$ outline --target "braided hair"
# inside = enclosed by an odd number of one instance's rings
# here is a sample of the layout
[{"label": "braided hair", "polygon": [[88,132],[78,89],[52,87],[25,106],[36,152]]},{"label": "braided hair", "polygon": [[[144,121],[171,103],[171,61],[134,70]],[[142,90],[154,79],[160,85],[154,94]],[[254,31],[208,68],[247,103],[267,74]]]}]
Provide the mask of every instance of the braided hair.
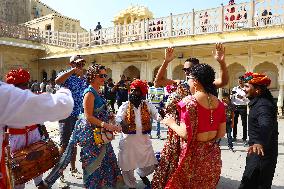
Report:
[{"label": "braided hair", "polygon": [[90,66],[89,66],[87,70],[86,77],[88,83],[90,84],[94,79],[97,74],[100,74],[100,70],[106,70],[105,66],[98,64],[94,64]]},{"label": "braided hair", "polygon": [[195,64],[191,69],[190,73],[203,87],[206,93],[209,93],[213,95],[218,96],[217,92],[216,87],[213,82],[214,82],[215,78],[215,72],[213,68],[210,65],[206,64]]}]

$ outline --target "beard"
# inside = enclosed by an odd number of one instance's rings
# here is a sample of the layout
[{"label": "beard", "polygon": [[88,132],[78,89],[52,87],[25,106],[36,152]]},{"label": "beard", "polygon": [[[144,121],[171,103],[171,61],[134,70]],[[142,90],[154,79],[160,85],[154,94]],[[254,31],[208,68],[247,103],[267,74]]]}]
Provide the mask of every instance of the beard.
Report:
[{"label": "beard", "polygon": [[130,94],[129,99],[130,103],[131,102],[137,109],[141,103],[143,98],[141,97],[143,96],[133,95],[135,94]]}]

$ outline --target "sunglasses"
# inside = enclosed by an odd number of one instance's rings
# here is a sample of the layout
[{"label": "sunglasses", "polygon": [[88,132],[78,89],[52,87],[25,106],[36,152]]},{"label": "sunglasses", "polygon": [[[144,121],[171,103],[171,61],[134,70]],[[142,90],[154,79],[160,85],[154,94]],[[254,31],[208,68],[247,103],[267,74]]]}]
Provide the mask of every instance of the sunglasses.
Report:
[{"label": "sunglasses", "polygon": [[191,76],[186,76],[186,80],[193,79],[194,81],[195,78]]},{"label": "sunglasses", "polygon": [[107,78],[109,76],[106,74],[98,74],[100,78]]},{"label": "sunglasses", "polygon": [[182,69],[185,73],[189,73],[191,69],[192,68],[182,68]]}]

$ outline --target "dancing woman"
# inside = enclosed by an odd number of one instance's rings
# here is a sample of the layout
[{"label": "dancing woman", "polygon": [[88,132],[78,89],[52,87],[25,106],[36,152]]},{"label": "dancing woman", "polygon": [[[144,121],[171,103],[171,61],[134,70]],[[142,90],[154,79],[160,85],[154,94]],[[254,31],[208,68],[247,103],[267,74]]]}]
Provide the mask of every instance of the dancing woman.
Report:
[{"label": "dancing woman", "polygon": [[181,147],[180,151],[176,149],[175,153],[171,153],[172,159],[176,161],[169,164],[162,160],[170,157],[162,157],[170,153],[162,153],[161,161],[154,175],[152,186],[153,189],[167,188],[174,189],[186,188],[190,189],[195,188],[216,188],[221,174],[221,152],[219,146],[219,144],[215,141],[224,136],[226,127],[225,108],[222,102],[220,102],[214,94],[216,94],[216,88],[213,83],[215,79],[215,73],[212,67],[206,64],[197,64],[191,68],[190,73],[187,78],[190,89],[191,95],[185,97],[177,104],[179,125],[177,124],[176,119],[169,115],[162,122],[171,129],[185,141],[181,141]]},{"label": "dancing woman", "polygon": [[83,103],[84,111],[83,117],[77,121],[67,148],[62,157],[59,163],[52,171],[44,181],[50,185],[51,185],[59,178],[59,174],[67,166],[70,161],[72,152],[72,147],[78,143],[81,147],[81,153],[80,153],[82,165],[84,186],[89,189],[108,187],[115,187],[122,179],[121,173],[118,167],[116,158],[111,143],[96,145],[94,135],[94,128],[102,127],[110,131],[119,132],[121,131],[121,127],[107,123],[111,120],[111,115],[107,108],[105,99],[100,96],[99,89],[104,83],[107,76],[105,67],[98,64],[96,64],[89,67],[87,71],[87,80],[90,85],[84,92],[84,99]]}]

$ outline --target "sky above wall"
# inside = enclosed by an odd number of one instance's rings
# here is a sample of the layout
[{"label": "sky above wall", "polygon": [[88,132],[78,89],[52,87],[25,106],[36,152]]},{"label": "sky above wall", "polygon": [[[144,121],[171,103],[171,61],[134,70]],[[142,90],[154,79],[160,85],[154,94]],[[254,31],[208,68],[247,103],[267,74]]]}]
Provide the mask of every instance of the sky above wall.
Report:
[{"label": "sky above wall", "polygon": [[[97,22],[101,22],[102,27],[104,28],[113,26],[112,20],[121,10],[125,9],[131,5],[140,5],[148,7],[153,13],[155,18],[168,16],[170,13],[177,14],[185,13],[193,11],[192,9],[198,10],[202,10],[210,8],[214,8],[218,7],[222,4],[227,5],[229,0],[139,0],[75,0],[41,0],[41,1],[62,14],[69,17],[80,20],[82,27],[86,29],[93,29],[97,26]],[[250,0],[235,0],[236,3],[248,2]]]}]

